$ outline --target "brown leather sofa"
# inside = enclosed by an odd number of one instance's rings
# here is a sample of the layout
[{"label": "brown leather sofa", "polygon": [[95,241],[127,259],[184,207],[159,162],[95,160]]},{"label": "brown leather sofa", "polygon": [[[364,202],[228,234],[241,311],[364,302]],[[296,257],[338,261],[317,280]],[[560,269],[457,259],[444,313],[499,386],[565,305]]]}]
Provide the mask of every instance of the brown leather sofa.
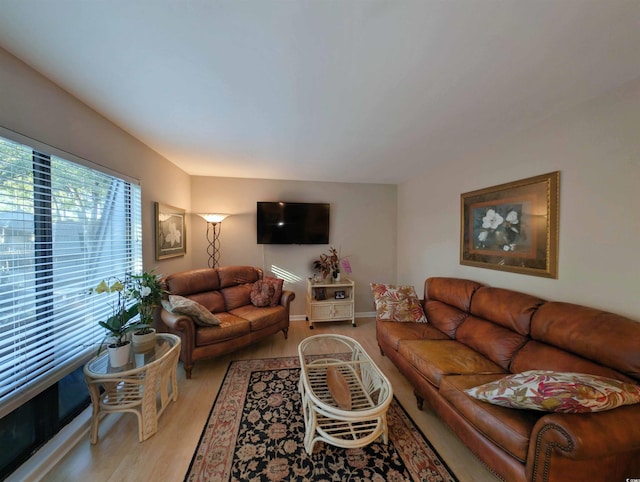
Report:
[{"label": "brown leather sofa", "polygon": [[159,311],[160,323],[155,324],[160,331],[167,331],[179,336],[182,340],[180,357],[189,380],[195,361],[229,353],[258,341],[281,330],[287,339],[290,315],[290,304],[296,295],[291,291],[283,291],[278,306],[255,307],[251,302],[250,296],[253,283],[263,278],[263,270],[249,266],[225,266],[227,267],[198,269],[168,275],[163,280],[169,293],[191,299],[202,305],[214,314],[221,322],[220,326],[200,326],[189,316],[171,313],[162,307]]},{"label": "brown leather sofa", "polygon": [[640,379],[640,323],[621,316],[574,304],[547,301],[522,293],[486,286],[473,281],[450,278],[428,278],[425,283],[424,310],[429,323],[401,322],[377,320],[377,341],[382,351],[414,386],[419,408],[424,400],[494,474],[506,481],[565,482],[569,481],[612,482],[640,478],[640,403],[595,413],[554,413],[501,407],[471,398],[464,390],[508,375],[535,369],[585,373],[618,379],[637,384]]}]

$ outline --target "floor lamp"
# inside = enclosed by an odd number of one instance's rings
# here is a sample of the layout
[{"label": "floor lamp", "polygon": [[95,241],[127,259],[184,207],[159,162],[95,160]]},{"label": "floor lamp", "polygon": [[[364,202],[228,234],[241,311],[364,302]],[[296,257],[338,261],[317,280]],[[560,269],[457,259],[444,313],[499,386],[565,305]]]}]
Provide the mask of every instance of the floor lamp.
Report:
[{"label": "floor lamp", "polygon": [[211,268],[217,268],[219,264],[220,250],[220,243],[219,238],[222,220],[229,216],[229,214],[212,213],[198,214],[207,221],[207,239],[209,243],[207,250],[209,256],[208,265]]}]

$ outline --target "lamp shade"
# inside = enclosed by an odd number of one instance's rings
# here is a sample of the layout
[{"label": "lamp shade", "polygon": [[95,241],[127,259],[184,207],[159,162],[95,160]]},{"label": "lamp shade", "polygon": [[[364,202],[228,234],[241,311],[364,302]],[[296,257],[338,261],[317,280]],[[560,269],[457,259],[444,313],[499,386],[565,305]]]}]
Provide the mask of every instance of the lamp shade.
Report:
[{"label": "lamp shade", "polygon": [[198,215],[204,218],[207,222],[214,223],[218,223],[225,219],[225,218],[229,216],[229,214],[217,213],[202,213]]}]

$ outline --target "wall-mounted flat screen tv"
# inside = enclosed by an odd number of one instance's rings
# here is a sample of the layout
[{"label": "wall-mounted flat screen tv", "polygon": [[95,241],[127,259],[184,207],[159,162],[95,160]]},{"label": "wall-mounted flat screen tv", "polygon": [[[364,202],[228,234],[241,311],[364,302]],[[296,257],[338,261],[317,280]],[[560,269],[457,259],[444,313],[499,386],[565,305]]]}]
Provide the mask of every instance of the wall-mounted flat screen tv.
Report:
[{"label": "wall-mounted flat screen tv", "polygon": [[330,205],[326,203],[267,202],[257,202],[257,244],[329,244],[329,231]]}]

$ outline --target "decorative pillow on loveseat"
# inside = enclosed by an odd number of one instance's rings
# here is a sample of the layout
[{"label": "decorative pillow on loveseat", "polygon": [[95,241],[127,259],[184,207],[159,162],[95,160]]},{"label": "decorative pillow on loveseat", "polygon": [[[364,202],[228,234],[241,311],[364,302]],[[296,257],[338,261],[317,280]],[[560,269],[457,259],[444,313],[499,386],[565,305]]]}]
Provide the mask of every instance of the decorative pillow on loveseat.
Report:
[{"label": "decorative pillow on loveseat", "polygon": [[195,323],[201,326],[216,326],[221,324],[220,320],[205,307],[198,303],[188,298],[176,295],[169,295],[167,300],[162,300],[162,305],[164,309],[172,313],[183,314],[192,317]]},{"label": "decorative pillow on loveseat", "polygon": [[263,280],[257,280],[253,285],[250,295],[251,302],[254,306],[259,307],[263,307],[270,306],[274,297],[275,291],[273,284],[267,281]]},{"label": "decorative pillow on loveseat", "polygon": [[542,411],[570,413],[593,412],[608,410],[624,405],[640,402],[640,386],[605,377],[579,373],[532,370],[504,377],[496,381],[465,390],[470,396],[493,404],[511,408],[530,409]]},{"label": "decorative pillow on loveseat", "polygon": [[426,323],[427,319],[413,286],[407,285],[401,285],[381,284],[371,283],[371,287],[374,298],[376,308],[377,318],[381,320],[406,322],[406,321]]},{"label": "decorative pillow on loveseat", "polygon": [[282,279],[269,276],[264,276],[263,280],[271,284],[274,288],[274,293],[271,300],[270,306],[274,307],[279,305],[282,296],[284,280]]}]

